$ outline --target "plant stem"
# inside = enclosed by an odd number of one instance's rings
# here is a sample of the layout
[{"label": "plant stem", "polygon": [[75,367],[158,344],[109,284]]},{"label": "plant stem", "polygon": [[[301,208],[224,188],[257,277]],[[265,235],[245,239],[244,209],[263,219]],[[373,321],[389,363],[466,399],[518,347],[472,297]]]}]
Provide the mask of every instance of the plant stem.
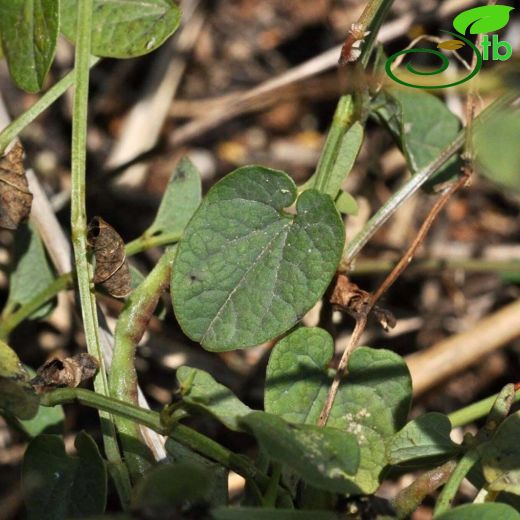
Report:
[{"label": "plant stem", "polygon": [[[141,284],[132,293],[119,317],[116,328],[113,357],[110,374],[110,396],[137,406],[137,375],[135,367],[135,353],[137,345],[142,337],[162,293],[169,284],[171,269],[175,253],[175,246],[166,251],[154,268]],[[139,479],[155,460],[149,449],[143,442],[139,425],[133,421],[123,418],[116,418],[115,423],[118,431],[126,462],[133,480]]]},{"label": "plant stem", "polygon": [[[27,110],[22,113],[19,117],[15,119],[0,132],[0,156],[10,143],[37,117],[51,105],[73,85],[74,81],[74,73],[72,70],[54,85],[37,101]],[[99,58],[91,57],[90,62],[91,67],[99,62]]]},{"label": "plant stem", "polygon": [[[341,271],[348,271],[352,262],[370,239],[404,202],[417,192],[422,185],[427,181],[456,153],[461,149],[465,142],[466,138],[465,130],[462,130],[457,137],[437,158],[415,175],[395,193],[389,199],[366,224],[363,228],[349,243],[344,254],[341,267]],[[512,91],[504,94],[485,109],[474,121],[483,123],[499,110],[505,107],[519,97],[517,92]]]},{"label": "plant stem", "polygon": [[[495,402],[499,394],[496,394],[491,396],[454,412],[448,415],[453,428],[463,426],[476,420],[487,416],[492,409]],[[514,402],[520,401],[520,389],[515,392]]]},{"label": "plant stem", "polygon": [[35,295],[31,300],[4,319],[0,324],[0,339],[6,339],[12,330],[18,326],[22,322],[46,303],[56,297],[59,292],[72,286],[72,275],[68,273],[57,278],[48,286],[40,292]]},{"label": "plant stem", "polygon": [[170,245],[179,241],[182,235],[179,233],[162,233],[156,236],[149,236],[143,235],[125,245],[125,253],[130,256],[140,253],[148,249],[161,246]]},{"label": "plant stem", "polygon": [[394,0],[372,0],[367,5],[358,22],[363,28],[365,30],[371,30],[365,41],[360,59],[363,68],[367,67],[380,27],[388,12]]},{"label": "plant stem", "polygon": [[433,519],[451,508],[452,503],[463,480],[467,474],[479,459],[480,455],[477,448],[473,448],[466,452],[451,475],[448,481],[444,487],[438,499],[434,510]]},{"label": "plant stem", "polygon": [[313,188],[323,193],[329,192],[327,188],[329,177],[335,164],[342,139],[349,127],[353,117],[354,109],[352,97],[348,95],[343,96],[339,99],[330,129],[321,155],[317,166]]},{"label": "plant stem", "polygon": [[[99,340],[99,331],[94,292],[91,287],[91,266],[88,259],[86,234],[87,224],[85,201],[86,177],[86,157],[89,79],[89,66],[91,42],[93,0],[80,0],[77,9],[77,33],[75,55],[74,82],[75,88],[73,106],[71,165],[72,186],[71,193],[71,229],[75,260],[76,275],[87,348],[89,354],[97,358],[100,368],[94,380],[95,391],[104,395],[109,395],[109,389],[103,356]],[[100,414],[101,423],[106,455],[111,465],[112,473],[123,508],[128,508],[131,489],[127,470],[123,463],[117,443],[116,432],[113,420],[108,414]]]}]

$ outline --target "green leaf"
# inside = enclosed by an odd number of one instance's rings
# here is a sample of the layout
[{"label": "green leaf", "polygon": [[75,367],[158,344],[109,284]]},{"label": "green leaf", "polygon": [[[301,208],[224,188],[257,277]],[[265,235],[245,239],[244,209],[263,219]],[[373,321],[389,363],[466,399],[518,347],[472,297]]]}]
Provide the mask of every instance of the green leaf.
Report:
[{"label": "green leaf", "polygon": [[242,403],[228,388],[216,382],[212,376],[204,371],[182,365],[177,371],[176,375],[179,382],[183,401],[188,407],[192,407],[210,414],[219,420],[228,428],[235,431],[241,430],[238,420],[252,412],[250,408]]},{"label": "green leaf", "polygon": [[[6,305],[11,308],[19,307],[31,301],[35,295],[47,288],[55,279],[55,275],[48,259],[42,242],[36,230],[32,224],[22,224],[16,232],[15,237],[13,259],[13,267],[10,275],[8,300]],[[55,303],[51,301],[44,305],[30,316],[30,319],[39,319],[45,317],[53,310]]]},{"label": "green leaf", "polygon": [[387,448],[388,459],[391,464],[400,464],[418,459],[422,459],[436,457],[449,457],[456,454],[458,447],[450,438],[451,424],[447,416],[440,413],[433,412],[421,416],[408,423],[398,432],[391,439]]},{"label": "green leaf", "polygon": [[[94,0],[92,27],[92,54],[101,57],[128,58],[135,57],[150,53],[164,43],[167,38],[172,35],[179,26],[181,19],[181,10],[173,0]],[[75,42],[76,28],[76,17],[78,0],[61,0],[61,30],[68,39]]]},{"label": "green leaf", "polygon": [[337,198],[336,197],[335,204],[337,209],[340,213],[348,215],[357,215],[359,208],[356,199],[351,195],[347,192],[341,191]]},{"label": "green leaf", "polygon": [[295,216],[285,211],[296,200],[296,187],[290,177],[283,172],[255,166],[238,169],[217,183],[210,191],[186,228],[174,262],[172,280],[172,296],[175,314],[184,332],[208,350],[223,351],[255,345],[284,333],[297,323],[324,293],[334,274],[341,257],[344,241],[343,224],[331,198],[314,190],[304,191],[297,200]]},{"label": "green leaf", "polygon": [[518,441],[520,426],[520,412],[516,412],[507,418],[498,428],[491,441],[484,446],[483,450],[481,463],[484,475],[489,485],[489,489],[493,491],[504,491],[520,495],[520,445]]},{"label": "green leaf", "polygon": [[477,161],[481,168],[481,172],[489,179],[508,190],[520,191],[520,148],[518,144],[520,137],[520,110],[503,111],[487,120],[485,124],[475,124],[474,139]]},{"label": "green leaf", "polygon": [[181,235],[181,234],[201,202],[202,194],[202,188],[200,174],[192,162],[187,158],[183,158],[176,167],[171,176],[154,221],[144,234],[150,236],[164,233]]},{"label": "green leaf", "polygon": [[[438,157],[441,153],[457,136],[461,127],[460,121],[439,98],[427,92],[419,90],[411,90],[391,89],[391,94],[401,107],[400,128],[400,140],[410,171],[414,174],[420,171]],[[446,166],[437,173],[427,186],[431,187],[437,183],[445,181],[459,173],[459,162],[456,158],[448,162]]]},{"label": "green leaf", "polygon": [[41,435],[32,440],[25,453],[22,471],[26,507],[29,520],[59,520],[101,514],[105,509],[107,489],[107,474],[105,464],[93,439],[84,431],[76,435],[75,444],[77,455],[70,456],[66,454],[62,438],[56,435]]},{"label": "green leaf", "polygon": [[165,446],[167,453],[168,462],[179,464],[187,464],[200,467],[206,473],[211,474],[211,491],[205,495],[206,501],[213,506],[226,505],[228,502],[228,468],[209,460],[177,442],[170,437],[167,440]]},{"label": "green leaf", "polygon": [[63,429],[63,424],[65,417],[62,405],[50,407],[40,406],[35,416],[31,419],[18,421],[18,425],[25,433],[31,437],[35,437],[46,431],[49,433],[56,432]]},{"label": "green leaf", "polygon": [[[386,452],[386,443],[405,424],[411,400],[411,379],[404,360],[396,354],[386,350],[361,347],[352,353],[348,366],[348,376],[340,387],[328,421],[327,425],[355,434],[360,448],[360,465],[352,481],[364,493],[372,493],[377,489],[384,468],[388,463]],[[279,415],[289,421],[296,423],[316,424],[325,401],[333,375],[327,368],[334,354],[333,340],[326,331],[316,328],[300,328],[277,343],[272,352],[267,368],[265,402],[265,411]]]},{"label": "green leaf", "polygon": [[29,381],[29,375],[24,368],[15,352],[7,345],[0,340],[0,409],[15,416],[20,419],[30,419],[34,417],[38,411],[39,399]]},{"label": "green leaf", "polygon": [[46,76],[53,60],[56,47],[59,25],[59,0],[0,0],[0,33],[3,51],[6,57],[10,74],[18,86],[28,92],[37,92],[41,90]]},{"label": "green leaf", "polygon": [[335,428],[323,428],[313,425],[298,425],[286,423],[281,417],[263,412],[253,412],[242,419],[241,423],[246,426],[257,439],[261,448],[273,459],[289,467],[306,481],[316,487],[341,493],[352,492],[354,489],[349,478],[356,472],[359,462],[359,450],[355,436]]},{"label": "green leaf", "polygon": [[327,511],[320,511],[316,510],[310,511],[283,509],[244,507],[227,508],[222,507],[211,510],[211,517],[215,520],[242,520],[246,519],[251,520],[338,520],[339,516],[333,512]]},{"label": "green leaf", "polygon": [[440,515],[435,517],[435,520],[515,520],[520,520],[520,514],[511,507],[505,504],[495,503],[488,503],[484,504],[468,504],[456,507]]},{"label": "green leaf", "polygon": [[194,508],[207,502],[207,497],[211,494],[213,474],[200,466],[183,463],[171,465],[159,465],[150,470],[137,485],[133,493],[132,510],[146,512],[146,518],[171,518],[174,511],[189,515],[190,508]]},{"label": "green leaf", "polygon": [[457,16],[453,21],[454,28],[461,34],[466,34],[468,28],[470,28],[470,34],[480,34],[492,32],[497,32],[508,24],[510,17],[510,13],[514,8],[509,6],[501,5],[489,5],[474,8],[464,11]]}]

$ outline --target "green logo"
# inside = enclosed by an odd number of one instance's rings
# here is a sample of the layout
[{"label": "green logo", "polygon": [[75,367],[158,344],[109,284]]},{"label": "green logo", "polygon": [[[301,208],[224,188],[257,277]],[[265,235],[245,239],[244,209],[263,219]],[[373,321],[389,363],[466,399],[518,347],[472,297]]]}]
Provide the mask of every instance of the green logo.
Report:
[{"label": "green logo", "polygon": [[[396,53],[389,57],[386,63],[386,71],[390,78],[399,83],[409,87],[427,89],[452,87],[468,81],[474,77],[481,69],[484,61],[491,59],[495,61],[505,61],[512,57],[512,45],[506,41],[500,41],[498,35],[494,34],[490,39],[488,33],[483,37],[482,46],[482,52],[464,35],[468,34],[472,35],[494,32],[500,30],[508,24],[513,7],[498,5],[491,5],[473,8],[459,14],[453,21],[454,29],[458,32],[441,31],[456,38],[438,43],[438,49],[420,48],[405,49]],[[465,46],[469,46],[477,57],[475,67],[463,78],[448,84],[436,85],[418,85],[402,80],[395,75],[392,66],[397,59],[405,55],[422,54],[432,54],[441,60],[440,66],[432,71],[418,71],[410,62],[405,66],[409,73],[420,76],[433,76],[443,73],[450,65],[449,58],[440,50],[449,51],[456,51]]]}]

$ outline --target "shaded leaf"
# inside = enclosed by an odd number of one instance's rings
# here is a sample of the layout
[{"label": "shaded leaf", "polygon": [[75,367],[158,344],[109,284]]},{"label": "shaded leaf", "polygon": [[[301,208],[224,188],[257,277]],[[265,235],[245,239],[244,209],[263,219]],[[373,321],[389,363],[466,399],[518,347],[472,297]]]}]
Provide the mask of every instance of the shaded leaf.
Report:
[{"label": "shaded leaf", "polygon": [[388,459],[391,464],[400,464],[418,459],[445,457],[451,457],[457,453],[458,447],[450,438],[451,424],[448,417],[440,413],[432,412],[421,416],[409,422],[389,440],[387,451]]},{"label": "shaded leaf", "polygon": [[34,417],[38,411],[39,399],[29,382],[29,375],[24,368],[15,352],[7,345],[0,340],[0,409],[10,413],[20,419],[30,419]]},{"label": "shaded leaf", "polygon": [[151,469],[138,483],[133,493],[131,509],[142,514],[146,518],[170,518],[175,510],[178,514],[183,513],[180,517],[189,516],[196,513],[198,508],[204,509],[212,490],[213,485],[212,481],[213,477],[212,472],[199,466],[185,463],[160,465]]},{"label": "shaded leaf", "polygon": [[324,428],[312,425],[298,425],[287,423],[281,417],[260,411],[252,413],[241,419],[241,423],[246,426],[257,439],[261,448],[274,460],[286,465],[294,471],[306,481],[316,487],[341,493],[353,492],[355,488],[348,478],[356,472],[359,462],[359,450],[355,436],[335,428],[328,427]]},{"label": "shaded leaf", "polygon": [[201,201],[202,195],[202,188],[200,174],[192,162],[186,156],[177,165],[171,176],[154,221],[144,234],[150,236],[164,233],[180,235],[198,207]]},{"label": "shaded leaf", "polygon": [[0,0],[0,32],[2,43],[2,47],[8,63],[10,75],[19,87],[28,92],[37,92],[42,89],[44,80],[52,63],[56,47],[59,28],[59,0]]},{"label": "shaded leaf", "polygon": [[497,430],[491,441],[484,446],[483,450],[481,463],[483,468],[483,472],[490,490],[495,491],[505,491],[520,495],[520,445],[518,441],[518,434],[520,427],[520,412],[516,412],[503,421]]},{"label": "shaded leaf", "polygon": [[341,191],[335,201],[335,205],[339,212],[346,215],[357,215],[359,209],[358,204],[356,200],[352,195],[345,191]]},{"label": "shaded leaf", "polygon": [[29,520],[57,520],[82,517],[89,515],[101,514],[105,510],[107,487],[107,474],[105,464],[93,439],[84,431],[76,435],[75,444],[77,455],[71,456],[66,454],[62,438],[56,435],[41,435],[32,440],[25,453],[22,471],[25,500]]},{"label": "shaded leaf", "polygon": [[438,520],[520,520],[520,514],[513,509],[512,507],[505,504],[495,503],[488,503],[484,504],[468,504],[456,507],[434,518]]},{"label": "shaded leaf", "polygon": [[17,228],[21,222],[28,218],[30,213],[33,196],[29,190],[24,168],[23,163],[24,150],[21,144],[17,142],[7,154],[3,155],[0,159],[0,227],[7,229],[13,230]]},{"label": "shaded leaf", "polygon": [[36,372],[36,376],[32,379],[31,383],[38,393],[42,393],[48,390],[61,387],[76,387],[83,382],[94,377],[99,367],[99,364],[96,358],[87,353],[80,353],[76,355],[62,359],[58,358],[52,359],[43,364]]},{"label": "shaded leaf", "polygon": [[470,27],[470,34],[480,34],[492,32],[497,32],[508,24],[511,12],[514,8],[509,6],[501,5],[490,5],[486,6],[477,7],[461,12],[453,21],[453,26],[460,34],[465,34]]},{"label": "shaded leaf", "polygon": [[201,370],[185,366],[177,370],[176,375],[180,385],[180,389],[183,401],[187,405],[211,414],[220,421],[228,428],[236,431],[241,430],[238,420],[252,412],[252,410],[241,402],[227,387],[216,382],[212,376],[206,372]]},{"label": "shaded leaf", "polygon": [[[55,274],[38,233],[31,223],[22,224],[15,234],[13,256],[13,267],[10,273],[9,282],[9,293],[7,307],[14,308],[27,304],[39,293],[46,289],[55,279]],[[55,306],[55,301],[50,301],[32,314],[29,319],[39,319],[48,315]]]},{"label": "shaded leaf", "polygon": [[[102,57],[129,58],[143,55],[151,52],[160,46],[179,26],[181,19],[181,10],[173,0],[94,0],[92,26],[92,43],[91,51],[93,55]],[[61,16],[61,30],[68,39],[74,41],[76,33],[76,17],[78,0],[61,0],[60,12]]]},{"label": "shaded leaf", "polygon": [[520,110],[502,111],[489,119],[483,124],[476,124],[474,128],[474,143],[477,159],[481,172],[489,179],[506,189],[510,189],[516,192],[520,192],[520,148],[518,144],[520,137]]},{"label": "shaded leaf", "polygon": [[[384,468],[388,463],[385,446],[393,434],[405,425],[411,399],[411,379],[404,360],[393,352],[360,347],[352,353],[348,366],[348,379],[339,389],[327,425],[352,433],[356,436],[360,450],[360,465],[352,481],[363,493],[372,493],[377,489]],[[277,343],[271,354],[267,369],[265,400],[265,411],[279,415],[289,421],[296,423],[316,424],[324,404],[333,376],[327,369],[334,353],[333,340],[326,331],[316,328],[303,328],[295,331]]]},{"label": "shaded leaf", "polygon": [[313,190],[304,191],[298,199],[296,217],[285,211],[296,200],[296,187],[291,178],[283,172],[252,166],[238,169],[213,186],[186,228],[174,262],[172,280],[172,297],[176,317],[184,332],[208,350],[222,351],[255,345],[281,334],[295,325],[323,294],[334,274],[341,257],[344,240],[343,224],[331,198]]},{"label": "shaded leaf", "polygon": [[252,520],[338,520],[338,515],[330,511],[322,511],[316,510],[308,511],[289,509],[280,509],[264,508],[244,507],[226,508],[222,507],[211,510],[211,517],[215,520],[241,520],[245,519]]},{"label": "shaded leaf", "polygon": [[125,244],[121,237],[116,230],[100,217],[94,217],[89,224],[88,229],[88,244],[93,250],[96,262],[93,282],[100,285],[112,296],[118,298],[123,298],[131,292],[131,275],[125,251]]}]

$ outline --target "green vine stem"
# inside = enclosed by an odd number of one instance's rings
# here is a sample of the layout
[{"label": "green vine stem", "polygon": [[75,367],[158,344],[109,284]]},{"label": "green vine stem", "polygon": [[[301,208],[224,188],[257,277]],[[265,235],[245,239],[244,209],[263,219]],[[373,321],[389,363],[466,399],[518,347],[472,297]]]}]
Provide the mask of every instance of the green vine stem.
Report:
[{"label": "green vine stem", "polygon": [[[167,428],[162,424],[160,414],[156,412],[144,409],[125,402],[84,389],[78,388],[62,388],[43,394],[40,399],[40,405],[49,407],[76,402],[141,424],[163,435],[167,435],[180,444],[234,471],[249,481],[255,481],[264,489],[268,489],[271,480],[269,476],[259,471],[251,460],[244,456],[236,454],[204,435],[178,422]],[[279,488],[278,495],[288,496],[287,490]]]},{"label": "green vine stem", "polygon": [[[15,119],[0,132],[0,155],[4,152],[7,147],[23,130],[60,97],[74,84],[74,73],[72,70],[54,85],[37,101],[27,110],[22,113],[19,117]],[[95,57],[90,57],[90,67],[92,67],[101,60]]]},{"label": "green vine stem", "polygon": [[[500,394],[496,394],[472,404],[466,407],[456,411],[448,415],[453,428],[463,426],[481,418],[486,417],[493,408],[493,406]],[[516,391],[514,398],[514,402],[520,401],[520,389]]]},{"label": "green vine stem", "polygon": [[[108,381],[102,352],[99,340],[99,331],[94,292],[91,286],[91,266],[88,259],[86,234],[87,224],[85,201],[86,179],[86,157],[89,75],[93,0],[83,0],[77,3],[77,34],[75,54],[74,81],[75,90],[73,104],[71,166],[72,187],[71,192],[71,227],[77,283],[80,299],[82,316],[88,353],[98,359],[100,369],[94,380],[95,391],[104,395],[109,395]],[[110,469],[123,507],[125,510],[129,506],[131,489],[128,471],[122,460],[117,442],[116,431],[111,415],[100,413],[101,425],[106,455],[110,463]]]},{"label": "green vine stem", "polygon": [[[466,137],[464,129],[451,144],[433,161],[422,170],[416,174],[396,192],[387,201],[375,214],[355,237],[348,243],[343,257],[341,267],[341,271],[348,271],[353,261],[365,245],[380,228],[395,212],[402,204],[418,191],[421,186],[426,182],[456,153],[463,147]],[[507,106],[519,97],[518,91],[512,91],[504,94],[490,105],[475,118],[475,124],[478,122],[483,123],[499,110]]]},{"label": "green vine stem", "polygon": [[[117,399],[137,405],[137,375],[135,367],[135,353],[137,345],[144,333],[161,295],[169,283],[175,251],[174,247],[167,250],[145,280],[132,293],[118,319],[115,334],[115,343],[109,380],[110,384],[110,395]],[[154,462],[152,454],[142,439],[139,425],[133,421],[123,418],[116,418],[115,421],[126,462],[133,480],[139,479]]]},{"label": "green vine stem", "polygon": [[179,233],[161,233],[161,234],[154,236],[143,235],[125,245],[125,250],[127,255],[130,256],[140,253],[148,249],[156,247],[171,245],[179,241],[182,235]]}]

